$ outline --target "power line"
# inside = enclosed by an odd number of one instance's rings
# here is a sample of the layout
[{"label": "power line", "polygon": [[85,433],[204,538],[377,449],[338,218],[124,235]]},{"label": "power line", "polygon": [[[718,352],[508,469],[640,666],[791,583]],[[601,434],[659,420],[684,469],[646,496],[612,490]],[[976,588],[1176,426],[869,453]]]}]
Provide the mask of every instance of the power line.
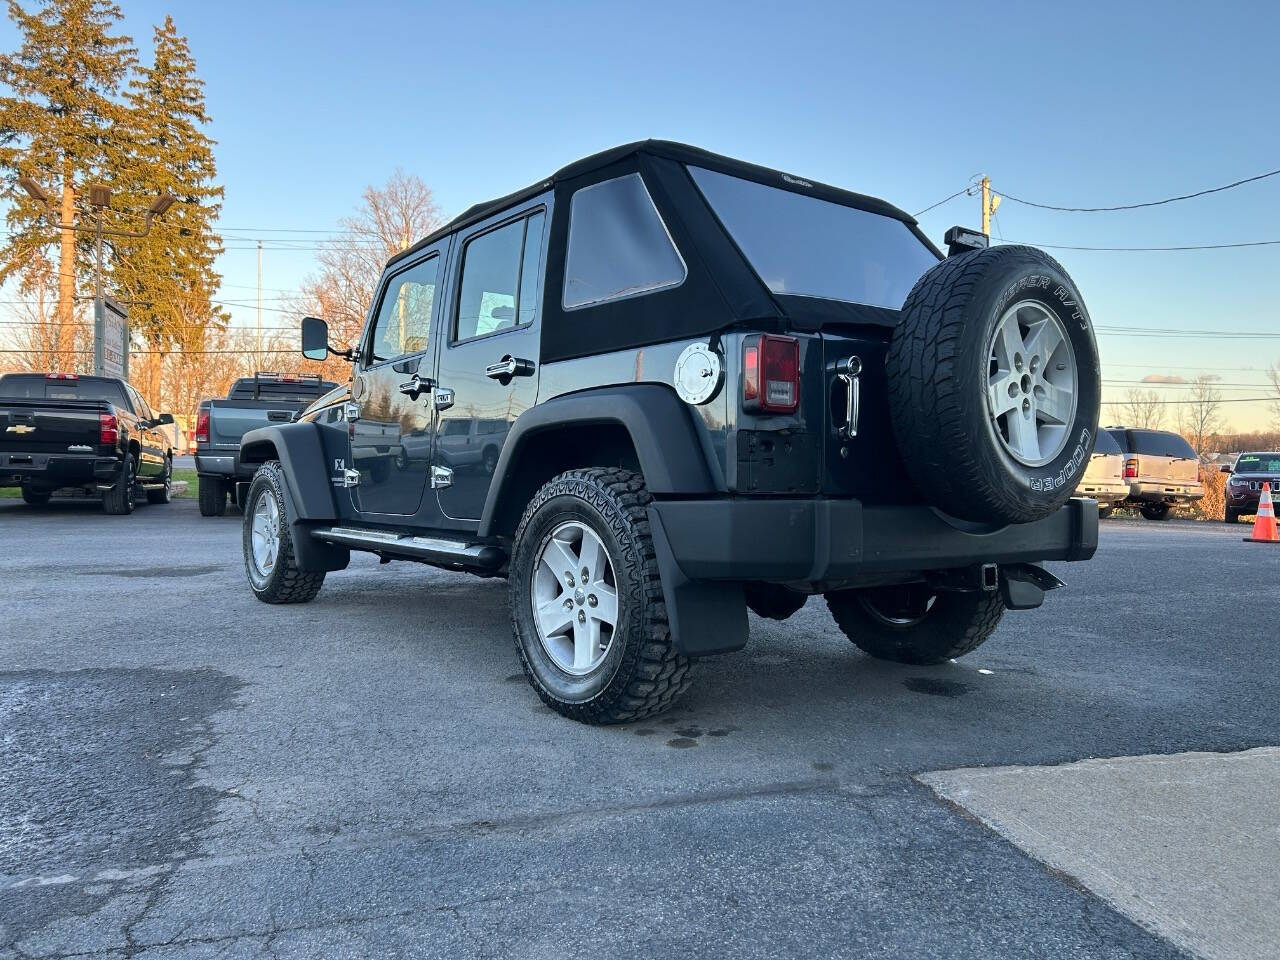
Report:
[{"label": "power line", "polygon": [[1123,246],[1119,247],[1097,246],[1086,246],[1051,244],[1028,241],[1007,241],[1048,249],[1057,249],[1079,251],[1120,252],[1152,252],[1189,251],[1245,248],[1280,245],[1280,239],[1272,240],[1230,243],[1193,245],[1159,246]]},{"label": "power line", "polygon": [[915,219],[924,214],[969,192],[972,186],[968,185],[966,187],[935,203],[912,215]]},{"label": "power line", "polygon": [[1228,190],[1280,174],[1280,169],[1270,171],[1242,179],[1220,186],[1154,201],[1103,207],[1070,207],[1045,204],[1029,201],[1009,194],[1001,189],[1000,195],[1006,199],[1023,205],[1047,210],[1063,212],[1108,212],[1152,207],[1199,197]]}]

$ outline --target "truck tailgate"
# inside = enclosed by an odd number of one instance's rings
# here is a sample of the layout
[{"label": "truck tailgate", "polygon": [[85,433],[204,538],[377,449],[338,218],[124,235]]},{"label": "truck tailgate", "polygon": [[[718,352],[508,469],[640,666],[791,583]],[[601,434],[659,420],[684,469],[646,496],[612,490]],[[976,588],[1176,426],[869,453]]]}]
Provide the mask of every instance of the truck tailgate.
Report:
[{"label": "truck tailgate", "polygon": [[306,405],[295,401],[249,401],[214,399],[209,402],[210,444],[215,447],[224,446],[238,449],[242,435],[249,431],[273,423],[286,423],[290,421],[294,412]]},{"label": "truck tailgate", "polygon": [[87,446],[98,449],[100,434],[100,415],[111,412],[110,405],[100,401],[0,399],[0,451],[7,453],[66,453],[71,446]]}]

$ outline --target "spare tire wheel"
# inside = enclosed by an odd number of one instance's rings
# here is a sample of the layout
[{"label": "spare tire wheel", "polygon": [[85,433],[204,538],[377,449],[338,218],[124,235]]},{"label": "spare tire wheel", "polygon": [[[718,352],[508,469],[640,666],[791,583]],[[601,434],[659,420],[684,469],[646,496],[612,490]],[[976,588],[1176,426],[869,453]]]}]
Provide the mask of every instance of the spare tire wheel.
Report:
[{"label": "spare tire wheel", "polygon": [[1032,522],[1052,514],[1069,499],[1094,447],[1100,407],[1100,373],[1097,346],[1086,308],[1072,280],[1052,256],[1026,246],[1003,245],[947,258],[923,276],[908,295],[886,359],[893,431],[909,475],[928,499],[943,511],[966,520],[990,523]]}]

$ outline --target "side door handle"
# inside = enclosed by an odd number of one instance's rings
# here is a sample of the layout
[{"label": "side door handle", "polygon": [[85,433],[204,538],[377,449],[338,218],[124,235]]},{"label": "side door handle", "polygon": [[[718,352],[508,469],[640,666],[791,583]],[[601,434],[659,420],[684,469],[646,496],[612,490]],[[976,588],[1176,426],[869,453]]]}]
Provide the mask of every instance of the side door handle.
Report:
[{"label": "side door handle", "polygon": [[398,390],[403,394],[407,395],[413,400],[417,400],[422,393],[432,389],[435,383],[429,378],[422,378],[418,375],[414,374],[409,381],[400,384]]},{"label": "side door handle", "polygon": [[535,369],[533,361],[506,355],[499,362],[488,365],[484,370],[487,377],[507,383],[513,378],[519,376],[524,377],[532,375]]}]

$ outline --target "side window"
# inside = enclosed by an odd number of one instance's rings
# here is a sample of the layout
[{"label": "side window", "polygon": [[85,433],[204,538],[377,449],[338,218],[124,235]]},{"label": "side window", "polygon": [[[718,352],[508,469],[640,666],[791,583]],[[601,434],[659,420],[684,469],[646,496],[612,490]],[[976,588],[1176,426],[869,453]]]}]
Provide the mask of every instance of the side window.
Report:
[{"label": "side window", "polygon": [[687,275],[686,268],[639,174],[631,174],[579,189],[571,199],[563,300],[565,310],[644,294],[679,285]]},{"label": "side window", "polygon": [[539,270],[545,214],[541,211],[531,216],[505,225],[469,240],[463,249],[462,278],[453,338],[456,342],[484,336],[531,322],[536,314]]},{"label": "side window", "polygon": [[394,276],[385,290],[369,341],[369,354],[366,358],[366,364],[378,363],[425,351],[428,345],[439,263],[438,255],[432,257]]}]

